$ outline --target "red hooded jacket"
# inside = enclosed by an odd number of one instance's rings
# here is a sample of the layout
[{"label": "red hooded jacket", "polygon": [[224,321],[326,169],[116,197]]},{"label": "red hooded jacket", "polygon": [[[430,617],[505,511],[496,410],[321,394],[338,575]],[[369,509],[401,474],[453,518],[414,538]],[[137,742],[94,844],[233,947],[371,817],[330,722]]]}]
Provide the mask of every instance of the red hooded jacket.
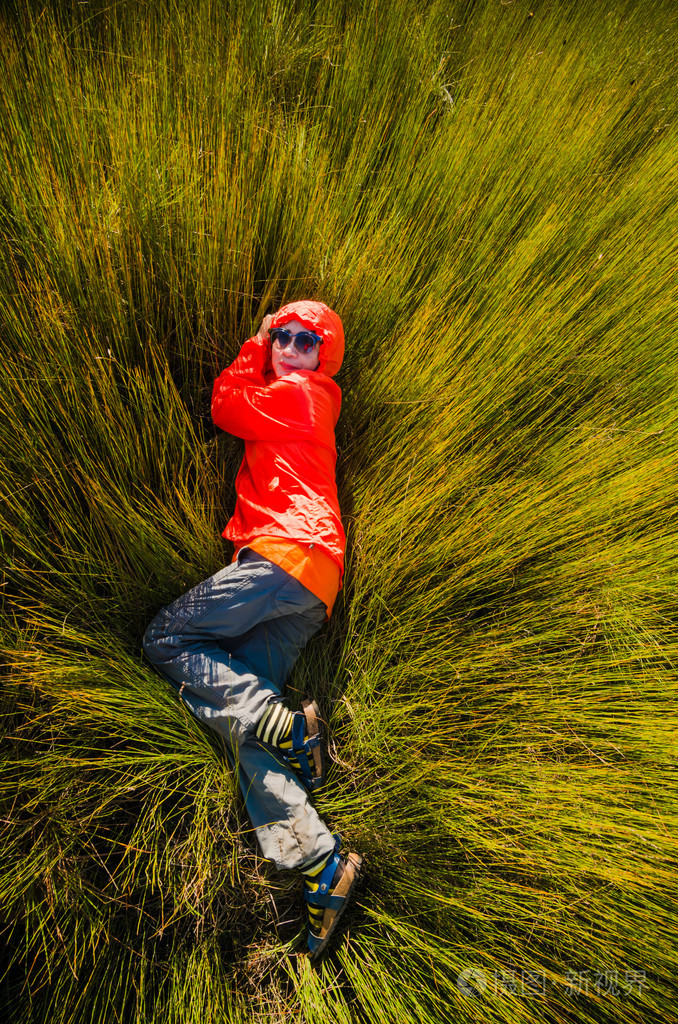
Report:
[{"label": "red hooded jacket", "polygon": [[240,548],[259,538],[281,538],[305,545],[319,547],[338,565],[341,579],[344,562],[345,536],[340,516],[335,477],[336,453],[334,430],[340,412],[341,390],[331,378],[341,366],[344,350],[344,334],[340,318],[322,302],[302,301],[287,304],[276,313],[270,329],[294,319],[321,336],[318,370],[300,370],[276,379],[271,362],[269,341],[253,337],[245,342],[235,360],[214,382],[211,410],[214,424],[245,441],[245,455],[236,478],[237,499],[234,513],[222,535]]}]

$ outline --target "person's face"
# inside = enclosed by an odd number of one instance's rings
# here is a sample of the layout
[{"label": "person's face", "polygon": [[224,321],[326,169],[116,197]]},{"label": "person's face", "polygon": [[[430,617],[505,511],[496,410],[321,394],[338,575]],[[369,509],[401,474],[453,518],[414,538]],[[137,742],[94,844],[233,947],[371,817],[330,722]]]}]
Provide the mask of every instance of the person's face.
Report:
[{"label": "person's face", "polygon": [[[283,348],[277,341],[272,344],[271,354],[273,369],[278,378],[299,370],[314,370],[318,368],[319,362],[318,345],[308,353],[299,352],[290,338],[289,343]],[[309,330],[296,320],[290,320],[281,325],[293,335]]]}]

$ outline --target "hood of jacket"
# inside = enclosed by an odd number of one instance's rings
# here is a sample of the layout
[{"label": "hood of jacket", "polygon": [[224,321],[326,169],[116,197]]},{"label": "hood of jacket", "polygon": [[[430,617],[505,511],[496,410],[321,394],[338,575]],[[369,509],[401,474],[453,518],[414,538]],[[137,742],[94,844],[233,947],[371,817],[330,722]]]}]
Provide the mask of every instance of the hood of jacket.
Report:
[{"label": "hood of jacket", "polygon": [[342,322],[338,315],[323,302],[311,300],[301,300],[286,304],[276,313],[271,324],[271,329],[284,326],[287,321],[297,320],[310,330],[321,336],[322,340],[319,349],[319,365],[317,371],[332,377],[337,373],[342,363],[344,352],[344,334]]}]

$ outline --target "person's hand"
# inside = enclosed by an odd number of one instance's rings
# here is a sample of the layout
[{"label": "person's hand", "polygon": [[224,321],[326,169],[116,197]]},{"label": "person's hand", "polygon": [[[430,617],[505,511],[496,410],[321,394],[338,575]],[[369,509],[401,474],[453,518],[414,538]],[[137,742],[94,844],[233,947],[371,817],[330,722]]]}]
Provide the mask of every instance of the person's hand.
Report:
[{"label": "person's hand", "polygon": [[269,314],[264,317],[256,336],[258,339],[268,341],[268,331],[273,320],[273,314]]}]

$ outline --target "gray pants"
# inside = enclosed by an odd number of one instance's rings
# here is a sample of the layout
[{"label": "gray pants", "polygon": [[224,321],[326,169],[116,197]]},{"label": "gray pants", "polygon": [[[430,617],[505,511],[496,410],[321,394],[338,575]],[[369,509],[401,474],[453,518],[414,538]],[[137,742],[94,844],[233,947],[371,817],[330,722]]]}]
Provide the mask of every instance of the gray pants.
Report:
[{"label": "gray pants", "polygon": [[223,738],[228,752],[238,767],[241,790],[264,857],[273,861],[278,868],[295,868],[334,848],[334,838],[310,803],[307,792],[296,776],[253,732],[270,703],[281,699],[281,690],[302,648],[325,621],[326,607],[317,597],[283,569],[247,548],[241,550],[236,560],[161,610],[150,624],[144,638],[144,650],[152,664],[178,688],[181,697],[193,714]]}]

